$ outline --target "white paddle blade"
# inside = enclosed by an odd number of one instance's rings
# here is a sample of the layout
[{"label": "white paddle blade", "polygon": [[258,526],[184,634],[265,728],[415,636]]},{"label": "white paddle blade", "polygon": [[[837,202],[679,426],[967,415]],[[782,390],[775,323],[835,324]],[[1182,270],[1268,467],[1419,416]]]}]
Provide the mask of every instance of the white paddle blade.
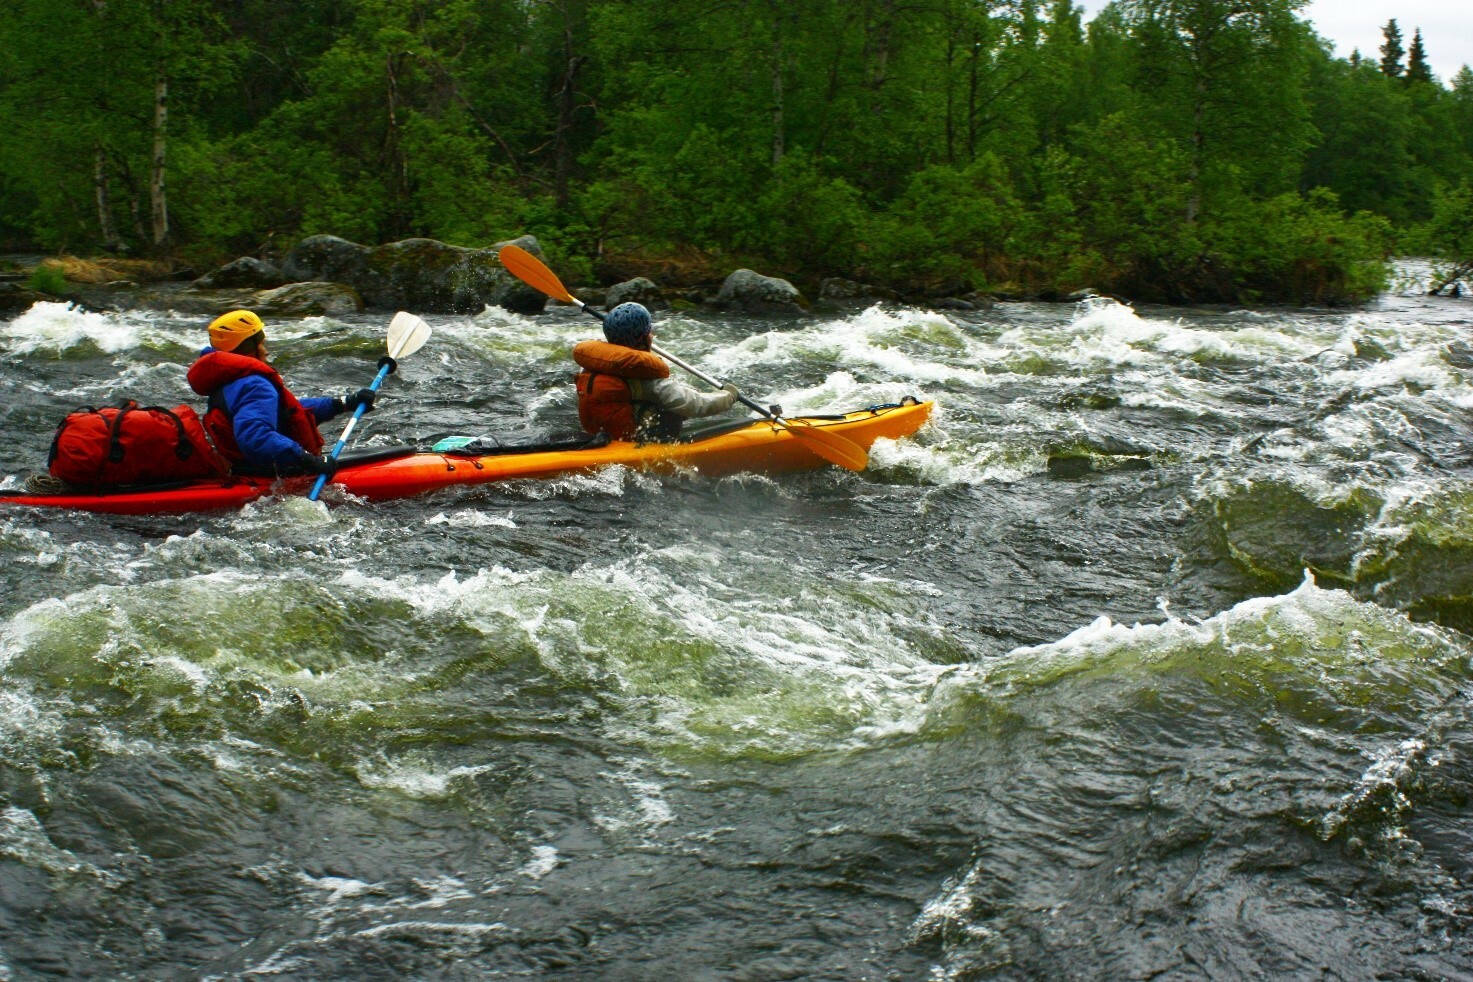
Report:
[{"label": "white paddle blade", "polygon": [[421,318],[405,311],[399,311],[392,319],[387,332],[387,347],[390,356],[397,359],[412,354],[421,348],[428,340],[431,334],[431,326]]}]

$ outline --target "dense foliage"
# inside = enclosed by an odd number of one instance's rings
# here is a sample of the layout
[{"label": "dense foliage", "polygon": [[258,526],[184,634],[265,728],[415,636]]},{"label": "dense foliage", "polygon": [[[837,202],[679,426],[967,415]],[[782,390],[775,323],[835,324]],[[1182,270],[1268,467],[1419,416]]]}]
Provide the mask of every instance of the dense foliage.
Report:
[{"label": "dense foliage", "polygon": [[1396,235],[1435,247],[1473,176],[1473,72],[1445,87],[1429,75],[1420,31],[1405,66],[1400,29],[1389,23],[1381,59],[1336,59],[1298,13],[1304,0],[1119,0],[1087,25],[1067,0],[75,0],[0,0],[0,233],[12,246],[186,254],[200,260],[274,254],[304,235],[327,232],[369,243],[422,235],[470,246],[534,232],[566,271],[616,273],[659,261],[670,280],[750,264],[806,282],[835,273],[905,290],[1061,293],[1088,286],[1144,299],[1325,301],[1362,296],[1378,288]]}]

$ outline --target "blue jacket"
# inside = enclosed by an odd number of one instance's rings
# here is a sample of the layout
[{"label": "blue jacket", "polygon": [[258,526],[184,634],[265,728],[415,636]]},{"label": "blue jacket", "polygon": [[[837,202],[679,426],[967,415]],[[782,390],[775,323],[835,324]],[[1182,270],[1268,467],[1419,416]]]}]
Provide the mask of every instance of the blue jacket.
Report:
[{"label": "blue jacket", "polygon": [[[249,375],[226,384],[219,390],[231,419],[235,440],[247,463],[259,465],[285,465],[295,463],[304,449],[299,444],[278,431],[278,420],[281,407],[275,387],[265,378],[258,375]],[[319,424],[332,420],[341,410],[333,397],[316,397],[299,400]],[[213,347],[206,347],[200,355],[214,351]]]}]

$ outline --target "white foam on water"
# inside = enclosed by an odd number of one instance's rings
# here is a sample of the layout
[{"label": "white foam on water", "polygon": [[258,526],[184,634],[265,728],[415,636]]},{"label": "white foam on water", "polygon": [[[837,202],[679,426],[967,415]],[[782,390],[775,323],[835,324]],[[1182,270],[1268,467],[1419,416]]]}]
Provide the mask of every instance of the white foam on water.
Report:
[{"label": "white foam on water", "polygon": [[455,782],[493,769],[493,765],[462,766],[444,770],[436,770],[431,766],[403,760],[390,762],[381,760],[356,765],[355,771],[360,784],[368,788],[393,791],[418,800],[443,800],[451,796]]},{"label": "white foam on water", "polygon": [[157,363],[122,363],[120,373],[112,379],[97,379],[69,388],[52,390],[51,395],[57,398],[95,406],[116,405],[124,395],[144,405],[163,405],[170,408],[182,402],[190,402],[202,416],[205,406],[189,388],[186,379],[187,364],[180,362],[161,362]]},{"label": "white foam on water", "polygon": [[774,330],[752,335],[731,346],[718,348],[702,358],[708,370],[719,375],[740,377],[750,366],[821,362],[833,364],[847,372],[862,370],[895,386],[894,380],[906,380],[910,383],[956,383],[978,385],[985,384],[989,373],[974,366],[995,362],[1000,352],[969,335],[939,313],[923,311],[889,310],[876,306],[855,315],[794,330]]},{"label": "white foam on water", "polygon": [[[53,737],[58,733],[62,724],[52,713],[44,711],[41,706],[30,694],[8,688],[0,690],[0,749],[6,750],[8,755],[14,757],[13,748],[26,742]],[[0,667],[7,659],[3,638],[0,638]]]},{"label": "white foam on water", "polygon": [[113,354],[138,348],[147,343],[186,343],[182,330],[172,330],[160,323],[163,315],[152,312],[97,313],[73,308],[70,304],[55,302],[39,302],[12,321],[0,322],[0,338],[7,342],[6,347],[11,355],[66,351],[87,342],[106,353]]},{"label": "white foam on water", "polygon": [[631,797],[630,806],[613,815],[599,813],[594,816],[595,823],[607,831],[618,832],[635,828],[647,833],[674,821],[676,815],[664,796],[665,786],[644,776],[644,763],[631,758],[622,758],[615,761],[621,765],[619,771],[603,772],[602,776],[624,787]]},{"label": "white foam on water", "polygon": [[1441,358],[1437,350],[1425,348],[1411,351],[1388,360],[1375,362],[1359,367],[1331,372],[1326,381],[1343,389],[1353,389],[1363,392],[1384,392],[1399,393],[1411,389],[1449,389],[1466,390],[1456,373]]},{"label": "white foam on water", "polygon": [[7,805],[0,813],[0,857],[8,858],[55,876],[87,876],[98,880],[106,887],[117,887],[121,882],[115,874],[102,870],[83,860],[70,851],[56,846],[35,814],[28,810]]},{"label": "white foam on water", "polygon": [[552,872],[561,862],[558,851],[555,847],[548,845],[533,846],[531,859],[516,871],[516,875],[522,876],[535,880],[540,880]]},{"label": "white foam on water", "polygon": [[356,936],[375,938],[387,937],[426,942],[433,944],[456,939],[480,939],[489,934],[509,930],[504,923],[402,921],[362,929],[354,932]]},{"label": "white foam on water", "polygon": [[506,516],[493,515],[474,509],[464,509],[447,516],[443,511],[425,520],[425,524],[435,526],[446,525],[465,528],[477,528],[496,527],[514,529],[518,527],[509,511]]},{"label": "white foam on water", "polygon": [[[1306,570],[1304,581],[1293,591],[1283,595],[1252,598],[1210,618],[1192,623],[1169,614],[1162,623],[1122,625],[1103,615],[1056,642],[1014,649],[1005,656],[963,666],[948,674],[937,688],[935,706],[944,707],[957,690],[1004,694],[1018,684],[1080,670],[1125,656],[1144,666],[1196,649],[1218,649],[1231,654],[1260,657],[1267,651],[1279,658],[1281,647],[1313,649],[1319,664],[1359,665],[1369,632],[1392,641],[1395,651],[1461,654],[1453,641],[1438,627],[1414,623],[1401,613],[1354,598],[1344,591],[1321,589]],[[1342,698],[1354,701],[1360,686],[1375,684],[1351,672],[1322,674],[1323,683]],[[1382,644],[1374,657],[1393,657]]]},{"label": "white foam on water", "polygon": [[937,486],[972,485],[1015,482],[1047,471],[1048,459],[1046,453],[999,444],[970,446],[949,441],[931,444],[918,442],[914,439],[896,440],[881,437],[870,448],[870,469],[878,473],[899,472],[914,474],[923,483]]},{"label": "white foam on water", "polygon": [[1341,831],[1357,811],[1376,799],[1387,801],[1388,810],[1399,816],[1411,810],[1412,802],[1406,792],[1406,787],[1415,780],[1426,765],[1436,766],[1437,761],[1429,761],[1429,748],[1422,738],[1407,738],[1390,747],[1368,754],[1372,762],[1356,783],[1320,821],[1321,836],[1328,839]]},{"label": "white foam on water", "polygon": [[575,499],[585,495],[600,497],[622,497],[628,488],[652,491],[660,488],[660,478],[656,475],[620,465],[614,465],[599,468],[589,473],[570,473],[547,479],[508,480],[500,485],[535,501],[566,497]]},{"label": "white foam on water", "polygon": [[338,905],[348,900],[371,894],[381,894],[385,892],[382,884],[371,884],[357,879],[329,876],[315,878],[305,873],[298,873],[299,880],[314,889],[323,891],[327,894],[323,902],[330,906]]},{"label": "white foam on water", "polygon": [[[861,382],[846,370],[828,374],[822,383],[815,386],[777,390],[766,394],[768,403],[778,403],[788,416],[825,412],[836,407],[841,407],[846,411],[865,405],[896,404],[909,395],[924,401],[928,396],[908,383],[888,383],[878,384]],[[752,420],[759,418],[753,413]]]},{"label": "white foam on water", "polygon": [[487,308],[472,317],[455,317],[436,322],[436,344],[442,344],[447,340],[484,358],[524,371],[529,360],[553,364],[570,362],[572,347],[581,340],[601,336],[600,327],[591,317],[539,316],[516,314],[497,306]]}]

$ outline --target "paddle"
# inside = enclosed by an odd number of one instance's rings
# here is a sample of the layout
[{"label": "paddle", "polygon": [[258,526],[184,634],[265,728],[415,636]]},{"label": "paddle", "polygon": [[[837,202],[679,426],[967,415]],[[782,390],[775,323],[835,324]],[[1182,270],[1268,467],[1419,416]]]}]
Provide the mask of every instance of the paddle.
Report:
[{"label": "paddle", "polygon": [[[424,320],[408,312],[400,311],[392,319],[387,332],[387,345],[388,355],[380,361],[379,371],[369,387],[375,393],[389,374],[396,370],[396,359],[410,355],[420,349],[430,337],[431,328]],[[328,458],[329,462],[335,462],[347,443],[357,423],[367,409],[366,405],[360,404],[356,408],[351,418]],[[316,502],[328,479],[328,474],[319,475],[307,499]]]},{"label": "paddle", "polygon": [[[785,419],[745,396],[737,396],[741,403],[785,429],[823,459],[850,470],[861,471],[868,465],[868,455],[864,448],[845,437],[815,428],[810,423]],[[506,245],[499,251],[499,258],[504,268],[530,286],[551,297],[573,305],[602,321],[604,315],[585,304],[570,293],[548,267],[527,251],[515,245]],[[650,350],[711,386],[721,388],[720,382],[667,352],[652,345]]]}]

